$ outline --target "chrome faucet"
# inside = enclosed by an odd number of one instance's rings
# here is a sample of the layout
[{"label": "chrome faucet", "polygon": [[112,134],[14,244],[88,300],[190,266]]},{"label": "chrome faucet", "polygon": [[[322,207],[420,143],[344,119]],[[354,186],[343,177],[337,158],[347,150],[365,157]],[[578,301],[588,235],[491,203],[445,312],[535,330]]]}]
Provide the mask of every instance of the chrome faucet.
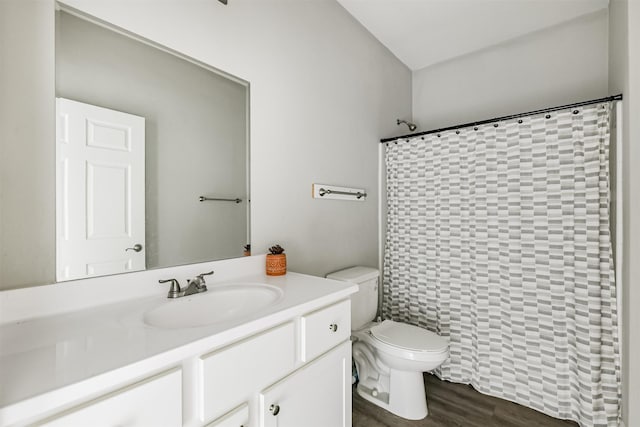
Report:
[{"label": "chrome faucet", "polygon": [[207,291],[206,282],[203,276],[213,275],[215,271],[211,271],[211,272],[199,274],[192,280],[187,281],[188,285],[185,290],[180,287],[178,280],[174,279],[159,280],[159,283],[163,284],[164,283],[170,282],[171,286],[169,291],[167,297],[172,299],[190,295]]}]

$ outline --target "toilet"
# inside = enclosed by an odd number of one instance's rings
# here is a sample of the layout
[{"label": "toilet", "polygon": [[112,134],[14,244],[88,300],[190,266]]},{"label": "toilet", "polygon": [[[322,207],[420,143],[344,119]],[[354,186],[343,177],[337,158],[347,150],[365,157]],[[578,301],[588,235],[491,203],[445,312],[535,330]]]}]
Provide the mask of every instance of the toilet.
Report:
[{"label": "toilet", "polygon": [[359,285],[359,291],[351,296],[351,317],[353,348],[353,355],[359,379],[356,389],[360,396],[398,416],[412,420],[424,419],[428,413],[423,373],[437,368],[449,357],[448,340],[428,330],[404,323],[387,320],[375,322],[378,304],[378,283],[379,273],[377,269],[366,267],[353,267],[331,273],[325,276],[330,279],[351,282]]}]

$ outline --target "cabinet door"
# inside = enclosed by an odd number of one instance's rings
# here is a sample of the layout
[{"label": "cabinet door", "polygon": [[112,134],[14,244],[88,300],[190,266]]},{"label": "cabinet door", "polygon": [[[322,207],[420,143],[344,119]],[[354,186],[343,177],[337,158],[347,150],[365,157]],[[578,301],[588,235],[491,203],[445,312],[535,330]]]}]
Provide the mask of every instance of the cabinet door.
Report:
[{"label": "cabinet door", "polygon": [[345,341],[334,349],[313,362],[300,369],[262,392],[260,396],[260,427],[351,427],[351,390],[350,386],[351,368],[351,341]]},{"label": "cabinet door", "polygon": [[167,427],[173,426],[177,427],[182,425],[182,378],[180,370],[175,370],[159,375],[114,392],[36,424],[40,426],[81,427],[109,427],[113,426],[140,427],[158,426]]}]

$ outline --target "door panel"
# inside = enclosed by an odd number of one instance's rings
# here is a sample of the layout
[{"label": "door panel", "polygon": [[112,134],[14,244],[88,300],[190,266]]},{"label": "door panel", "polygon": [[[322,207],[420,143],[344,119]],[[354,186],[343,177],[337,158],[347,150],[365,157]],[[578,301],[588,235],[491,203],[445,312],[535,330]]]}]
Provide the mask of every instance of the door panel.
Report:
[{"label": "door panel", "polygon": [[[99,275],[145,270],[145,118],[62,98],[57,98],[57,140],[56,144],[57,160],[56,197],[57,225],[57,280],[61,281]],[[141,245],[141,251],[130,250],[136,245]]]},{"label": "door panel", "polygon": [[87,187],[86,191],[87,203],[87,239],[106,238],[125,238],[130,236],[131,224],[129,200],[131,190],[130,167],[126,164],[99,164],[87,162]]}]

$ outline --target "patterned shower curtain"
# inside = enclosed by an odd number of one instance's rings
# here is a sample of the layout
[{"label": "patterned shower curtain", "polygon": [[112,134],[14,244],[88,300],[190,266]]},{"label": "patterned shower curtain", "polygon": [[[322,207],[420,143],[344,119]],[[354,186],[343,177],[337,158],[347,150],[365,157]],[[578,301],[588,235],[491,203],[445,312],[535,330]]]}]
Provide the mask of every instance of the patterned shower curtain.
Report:
[{"label": "patterned shower curtain", "polygon": [[386,144],[387,226],[383,282],[383,316],[427,328],[450,339],[450,357],[435,373],[444,380],[470,384],[478,391],[522,404],[558,418],[575,420],[582,426],[618,426],[621,389],[615,289],[609,218],[609,126],[611,103],[604,103],[434,134]]}]

